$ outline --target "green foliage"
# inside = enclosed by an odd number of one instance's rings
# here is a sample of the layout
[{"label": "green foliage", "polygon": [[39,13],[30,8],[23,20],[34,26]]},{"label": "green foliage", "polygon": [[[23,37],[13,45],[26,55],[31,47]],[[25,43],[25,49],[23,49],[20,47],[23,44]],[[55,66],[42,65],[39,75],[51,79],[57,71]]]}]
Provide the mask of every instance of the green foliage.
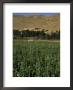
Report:
[{"label": "green foliage", "polygon": [[59,42],[55,42],[41,41],[27,41],[21,40],[23,41],[19,40],[14,40],[13,43],[13,76],[16,77],[59,77],[60,75],[60,44]]},{"label": "green foliage", "polygon": [[37,30],[39,31],[34,31],[24,30],[20,31],[16,30],[13,30],[13,33],[14,39],[20,38],[23,39],[21,38],[25,39],[23,38],[28,39],[31,37],[34,39],[44,39],[48,40],[51,39],[56,40],[60,40],[60,31],[50,33],[52,34],[50,35],[49,33],[45,33],[45,31],[41,31]]}]

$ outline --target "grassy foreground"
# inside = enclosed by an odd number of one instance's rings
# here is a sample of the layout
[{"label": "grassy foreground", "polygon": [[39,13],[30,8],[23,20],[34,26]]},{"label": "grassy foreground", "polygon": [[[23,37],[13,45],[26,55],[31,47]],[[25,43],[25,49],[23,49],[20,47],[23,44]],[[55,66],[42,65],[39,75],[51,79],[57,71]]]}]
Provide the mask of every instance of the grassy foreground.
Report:
[{"label": "grassy foreground", "polygon": [[59,77],[60,75],[60,42],[46,41],[30,41],[18,40],[14,40],[13,43],[13,76],[16,77]]}]

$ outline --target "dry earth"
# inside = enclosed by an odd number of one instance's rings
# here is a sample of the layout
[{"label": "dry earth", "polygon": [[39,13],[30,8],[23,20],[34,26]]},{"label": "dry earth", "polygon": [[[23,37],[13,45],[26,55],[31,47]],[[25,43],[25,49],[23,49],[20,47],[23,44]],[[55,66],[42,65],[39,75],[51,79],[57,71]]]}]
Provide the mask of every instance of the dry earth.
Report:
[{"label": "dry earth", "polygon": [[27,29],[27,28],[31,30],[36,30],[33,28],[41,28],[38,30],[43,30],[47,33],[55,32],[60,30],[60,16],[58,15],[56,16],[13,16],[13,30],[23,30]]}]

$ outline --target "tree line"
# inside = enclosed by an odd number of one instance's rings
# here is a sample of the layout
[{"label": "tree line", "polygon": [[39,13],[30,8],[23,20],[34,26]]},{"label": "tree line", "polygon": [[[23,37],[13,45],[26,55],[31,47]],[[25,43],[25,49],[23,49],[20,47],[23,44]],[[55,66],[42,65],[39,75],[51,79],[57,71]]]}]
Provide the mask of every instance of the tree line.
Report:
[{"label": "tree line", "polygon": [[21,31],[17,30],[13,30],[13,38],[15,39],[22,38],[27,39],[31,38],[36,39],[44,39],[51,40],[49,39],[59,40],[60,38],[60,31],[52,32],[51,34],[47,33],[44,32],[46,31],[35,31],[23,30]]}]

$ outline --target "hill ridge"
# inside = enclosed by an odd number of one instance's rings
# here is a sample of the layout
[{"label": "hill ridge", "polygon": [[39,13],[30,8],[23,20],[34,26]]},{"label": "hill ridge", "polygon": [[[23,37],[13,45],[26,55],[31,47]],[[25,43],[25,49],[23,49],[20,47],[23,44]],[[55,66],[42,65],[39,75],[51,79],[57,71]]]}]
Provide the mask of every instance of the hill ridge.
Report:
[{"label": "hill ridge", "polygon": [[36,30],[43,30],[44,28],[45,33],[47,30],[47,33],[59,31],[60,29],[60,16],[59,15],[55,16],[41,16],[36,15],[32,16],[13,16],[13,30],[27,30],[25,29],[34,30],[35,32],[35,28],[41,28]]}]

